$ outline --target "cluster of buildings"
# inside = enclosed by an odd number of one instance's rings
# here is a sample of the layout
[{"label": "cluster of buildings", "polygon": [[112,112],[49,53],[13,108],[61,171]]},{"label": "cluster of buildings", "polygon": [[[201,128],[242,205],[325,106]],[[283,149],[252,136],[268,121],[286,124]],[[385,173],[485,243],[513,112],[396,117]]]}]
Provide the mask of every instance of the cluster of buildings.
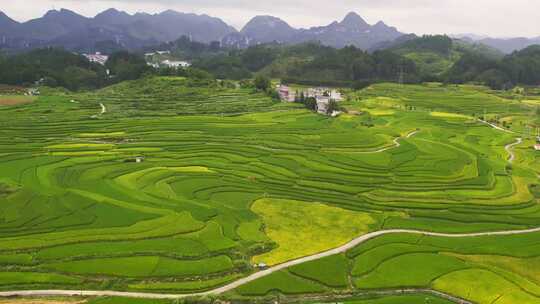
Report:
[{"label": "cluster of buildings", "polygon": [[169,51],[154,51],[156,52],[147,53],[146,52],[145,57],[151,57],[155,55],[169,55],[172,53]]},{"label": "cluster of buildings", "polygon": [[191,66],[191,63],[190,63],[186,61],[177,61],[165,60],[161,62],[161,64],[170,68],[176,68],[174,69],[181,68],[186,68]]},{"label": "cluster of buildings", "polygon": [[534,148],[536,151],[540,151],[540,136],[537,137],[537,142],[534,146]]},{"label": "cluster of buildings", "polygon": [[191,63],[186,61],[176,61],[167,59],[161,61],[157,60],[154,56],[163,55],[169,55],[172,53],[169,51],[154,51],[156,52],[147,53],[146,52],[145,57],[147,60],[147,64],[155,68],[166,67],[176,69],[182,68],[186,68],[191,66]]},{"label": "cluster of buildings", "polygon": [[83,54],[83,56],[87,58],[90,62],[99,63],[97,64],[105,65],[109,57],[106,55],[101,54],[100,52],[97,52],[93,54]]},{"label": "cluster of buildings", "polygon": [[159,63],[155,62],[147,62],[148,65],[153,67],[154,68],[166,67],[174,69],[185,68],[190,67],[191,65],[192,64],[186,61],[178,61],[164,60]]},{"label": "cluster of buildings", "polygon": [[[316,110],[318,113],[327,115],[328,111],[331,101],[339,102],[343,100],[342,94],[338,91],[334,89],[326,88],[322,87],[310,88],[306,90],[302,91],[292,91],[291,88],[282,84],[277,86],[277,90],[281,100],[285,102],[295,102],[301,97],[296,94],[303,95],[304,98],[314,98],[316,101]],[[329,114],[332,116],[336,116],[340,114],[339,112],[334,112]]]}]

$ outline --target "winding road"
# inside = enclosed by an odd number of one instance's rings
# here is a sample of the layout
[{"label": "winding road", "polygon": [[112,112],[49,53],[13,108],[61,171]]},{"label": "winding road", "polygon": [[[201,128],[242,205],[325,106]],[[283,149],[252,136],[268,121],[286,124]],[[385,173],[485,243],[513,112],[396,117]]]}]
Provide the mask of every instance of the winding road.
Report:
[{"label": "winding road", "polygon": [[[511,163],[515,160],[515,154],[513,151],[513,147],[517,146],[523,142],[522,138],[516,138],[516,142],[509,144],[505,146],[505,149],[509,154],[508,162]],[[492,123],[479,119],[477,119],[481,122],[488,125],[493,128],[500,131],[512,134],[516,134],[515,132],[502,128]]]},{"label": "winding road", "polygon": [[505,146],[505,149],[509,154],[508,162],[511,163],[515,160],[515,153],[513,152],[513,148],[518,145],[519,145],[523,142],[522,138],[516,138],[516,142],[509,144]]},{"label": "winding road", "polygon": [[[459,234],[441,233],[417,230],[399,229],[382,230],[369,233],[356,238],[342,246],[316,254],[289,261],[252,274],[226,285],[206,292],[187,294],[162,294],[138,292],[102,291],[80,290],[33,290],[11,291],[0,292],[0,297],[29,296],[113,296],[137,298],[160,299],[174,299],[194,296],[217,295],[230,291],[238,287],[281,270],[285,269],[292,266],[316,260],[333,255],[343,253],[371,239],[388,234],[396,234],[401,233],[453,238],[492,236],[506,236],[540,232],[540,227],[523,230],[512,230],[488,232],[468,233]],[[450,298],[456,299],[455,303],[470,303],[447,294],[436,292],[438,294]]]},{"label": "winding road", "polygon": [[365,151],[357,152],[363,154],[368,154],[381,153],[391,149],[394,149],[400,147],[401,145],[399,141],[402,139],[406,138],[406,139],[410,138],[419,132],[420,132],[420,130],[416,130],[409,133],[404,137],[403,136],[399,137],[398,137],[393,140],[394,144],[395,145],[383,148],[373,151]]}]

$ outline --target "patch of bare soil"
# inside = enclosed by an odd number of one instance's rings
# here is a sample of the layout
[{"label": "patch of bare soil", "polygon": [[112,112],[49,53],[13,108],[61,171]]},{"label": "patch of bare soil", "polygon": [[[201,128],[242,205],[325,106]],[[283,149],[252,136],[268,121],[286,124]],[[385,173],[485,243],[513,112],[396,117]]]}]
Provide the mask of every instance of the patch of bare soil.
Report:
[{"label": "patch of bare soil", "polygon": [[21,104],[31,103],[34,99],[35,98],[29,97],[23,97],[25,96],[18,97],[20,96],[14,97],[4,97],[0,96],[0,107],[1,105],[5,106],[9,106]]},{"label": "patch of bare soil", "polygon": [[86,303],[86,300],[76,299],[47,299],[33,298],[25,299],[19,298],[15,298],[13,299],[0,299],[0,304],[81,304]]}]

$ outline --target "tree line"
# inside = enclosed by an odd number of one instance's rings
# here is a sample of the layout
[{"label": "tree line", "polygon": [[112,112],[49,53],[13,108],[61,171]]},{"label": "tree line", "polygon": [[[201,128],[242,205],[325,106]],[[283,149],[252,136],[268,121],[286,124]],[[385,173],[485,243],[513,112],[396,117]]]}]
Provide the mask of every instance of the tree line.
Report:
[{"label": "tree line", "polygon": [[476,82],[485,84],[495,89],[509,89],[519,84],[528,85],[540,85],[540,45],[534,45],[506,56],[500,60],[491,59],[481,55],[471,53],[463,55],[452,67],[446,76],[449,83],[457,83]]},{"label": "tree line", "polygon": [[31,86],[36,84],[54,87],[63,87],[73,91],[82,90],[90,90],[99,88],[123,81],[138,79],[147,75],[163,75],[186,76],[196,79],[202,79],[213,78],[208,72],[192,69],[155,69],[148,65],[143,55],[121,50],[110,55],[105,65],[91,62],[83,56],[58,48],[43,48],[11,56],[0,55],[0,84]]},{"label": "tree line", "polygon": [[[414,61],[390,49],[377,51],[370,53],[352,46],[337,49],[312,42],[289,46],[270,44],[254,46],[244,50],[222,48],[219,44],[206,44],[192,41],[184,37],[176,41],[158,46],[152,49],[169,50],[181,58],[190,58],[194,67],[187,69],[175,69],[167,68],[155,69],[148,65],[142,53],[130,53],[126,51],[118,51],[111,54],[105,66],[90,62],[82,56],[62,49],[52,48],[37,49],[29,52],[12,56],[0,55],[0,83],[15,85],[29,85],[38,81],[49,86],[61,86],[71,90],[95,89],[121,81],[136,79],[151,74],[185,76],[200,79],[228,79],[233,80],[252,79],[259,75],[268,78],[278,78],[285,82],[312,85],[347,86],[359,89],[375,82],[392,82],[415,83],[426,81],[437,81],[456,84],[471,82],[485,84],[495,89],[509,89],[519,84],[532,85],[540,85],[540,46],[532,46],[499,59],[480,52],[466,52],[443,75],[425,75],[419,70]],[[423,37],[411,42],[405,42],[404,48],[420,50],[427,49],[446,54],[451,47],[451,41],[442,37]]]}]

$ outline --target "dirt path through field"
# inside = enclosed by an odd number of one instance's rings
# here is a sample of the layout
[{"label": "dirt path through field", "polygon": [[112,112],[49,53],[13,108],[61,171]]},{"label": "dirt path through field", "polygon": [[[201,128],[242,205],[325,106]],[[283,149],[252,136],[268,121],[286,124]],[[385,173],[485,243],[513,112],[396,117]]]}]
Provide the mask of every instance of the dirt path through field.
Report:
[{"label": "dirt path through field", "polygon": [[81,300],[67,299],[63,300],[49,299],[32,299],[28,298],[30,299],[16,299],[0,300],[0,304],[82,304],[86,302],[86,300]]},{"label": "dirt path through field", "polygon": [[501,131],[508,133],[515,134],[515,132],[505,129],[494,124],[483,120],[479,119],[479,121],[490,126],[495,129]]}]

